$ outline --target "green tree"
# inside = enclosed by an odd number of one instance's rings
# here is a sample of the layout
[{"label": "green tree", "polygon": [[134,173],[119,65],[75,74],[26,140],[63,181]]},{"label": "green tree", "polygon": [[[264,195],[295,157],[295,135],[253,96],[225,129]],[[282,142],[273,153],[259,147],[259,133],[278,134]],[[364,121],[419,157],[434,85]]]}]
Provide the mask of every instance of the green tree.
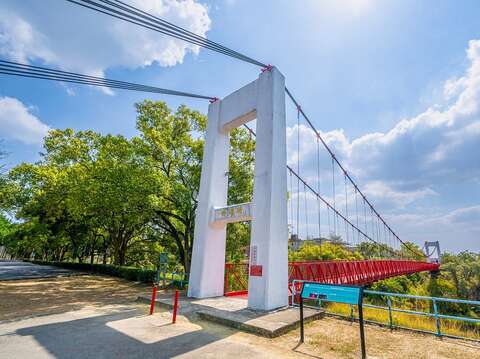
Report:
[{"label": "green tree", "polygon": [[[229,160],[228,195],[228,204],[238,204],[252,201],[253,191],[253,175],[255,159],[254,155],[255,147],[255,141],[250,133],[242,129],[231,130],[230,142],[232,149]],[[250,237],[251,231],[250,222],[240,222],[227,225],[227,239],[226,248],[227,260],[237,262],[246,258],[245,255],[250,242]]]},{"label": "green tree", "polygon": [[[182,105],[174,113],[162,102],[145,101],[136,105],[138,114],[137,127],[140,132],[140,147],[142,147],[146,166],[158,183],[150,197],[152,208],[152,223],[161,233],[164,240],[173,240],[181,263],[187,271],[190,266],[193,240],[195,213],[198,204],[197,197],[199,188],[206,122],[205,116]],[[229,191],[229,201],[236,203],[249,201],[251,197],[254,141],[242,128],[231,132]],[[229,247],[226,251],[238,251],[239,243],[245,243],[249,232],[247,225],[241,224],[229,232]],[[168,248],[170,243],[161,243]]]},{"label": "green tree", "polygon": [[[448,253],[443,253],[441,260],[441,278],[451,282],[455,289],[455,296],[459,298],[474,300],[480,300],[480,254],[465,251],[456,255]],[[448,288],[448,293],[451,294],[450,288]],[[440,291],[442,294],[444,291]]]},{"label": "green tree", "polygon": [[295,251],[291,250],[289,252],[289,261],[296,261],[319,260],[359,260],[363,258],[360,253],[356,251],[354,252],[346,249],[344,245],[336,243],[327,242],[320,245],[307,242],[301,246],[299,250]]},{"label": "green tree", "polygon": [[[162,102],[145,101],[136,105],[138,114],[137,123],[139,135],[129,139],[122,136],[102,135],[91,131],[51,130],[44,140],[44,151],[36,164],[22,164],[9,171],[7,185],[0,189],[1,207],[14,213],[20,223],[11,236],[10,245],[19,255],[30,256],[33,252],[45,259],[61,260],[67,257],[83,263],[89,256],[92,263],[96,254],[102,253],[104,262],[110,257],[117,264],[155,264],[158,256],[147,255],[147,251],[166,250],[177,255],[179,262],[188,271],[190,262],[206,122],[206,117],[181,105],[174,113]],[[254,141],[245,130],[234,130],[231,135],[230,177],[229,201],[236,203],[251,201]],[[249,227],[243,223],[229,229],[229,252],[239,253],[249,239]]]},{"label": "green tree", "polygon": [[6,247],[7,243],[7,239],[9,235],[13,228],[13,226],[10,222],[5,216],[0,213],[0,258],[6,257],[7,253]]}]

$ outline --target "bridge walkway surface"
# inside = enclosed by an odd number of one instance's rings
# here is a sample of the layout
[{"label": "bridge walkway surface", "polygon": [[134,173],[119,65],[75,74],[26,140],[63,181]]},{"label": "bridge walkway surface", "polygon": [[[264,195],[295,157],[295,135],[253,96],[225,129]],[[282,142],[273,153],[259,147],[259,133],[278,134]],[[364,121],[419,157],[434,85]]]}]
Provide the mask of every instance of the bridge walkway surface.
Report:
[{"label": "bridge walkway surface", "polygon": [[[380,280],[396,276],[405,275],[426,271],[431,272],[437,272],[441,266],[437,263],[431,263],[420,261],[392,259],[381,259],[377,260],[362,260],[348,261],[342,260],[289,262],[289,284],[296,280],[312,281],[321,283],[338,284],[367,285]],[[225,279],[224,287],[226,296],[247,294],[248,287],[249,263],[227,263],[225,266]]]}]

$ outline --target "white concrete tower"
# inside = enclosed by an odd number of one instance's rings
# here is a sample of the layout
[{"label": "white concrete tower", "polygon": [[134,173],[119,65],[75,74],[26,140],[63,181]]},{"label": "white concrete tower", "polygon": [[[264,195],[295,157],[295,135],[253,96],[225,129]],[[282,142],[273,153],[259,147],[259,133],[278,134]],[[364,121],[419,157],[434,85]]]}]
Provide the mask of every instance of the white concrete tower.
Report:
[{"label": "white concrete tower", "polygon": [[[203,298],[223,295],[225,258],[226,223],[252,219],[252,230],[250,248],[250,267],[248,304],[251,309],[269,310],[288,305],[288,240],[287,215],[286,137],[285,96],[285,86],[284,77],[275,67],[262,73],[258,79],[231,94],[222,100],[213,103],[209,106],[206,139],[202,167],[199,197],[195,226],[193,250],[188,296]],[[227,196],[229,138],[229,131],[257,118],[253,204],[226,206]]]}]

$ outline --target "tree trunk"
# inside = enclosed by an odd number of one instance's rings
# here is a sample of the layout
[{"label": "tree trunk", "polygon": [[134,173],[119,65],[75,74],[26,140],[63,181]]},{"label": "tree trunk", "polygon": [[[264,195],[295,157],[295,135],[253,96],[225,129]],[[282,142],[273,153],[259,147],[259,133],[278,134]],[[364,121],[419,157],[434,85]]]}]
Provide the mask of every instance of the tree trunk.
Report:
[{"label": "tree trunk", "polygon": [[121,266],[125,265],[126,250],[121,246],[118,256],[118,264]]}]

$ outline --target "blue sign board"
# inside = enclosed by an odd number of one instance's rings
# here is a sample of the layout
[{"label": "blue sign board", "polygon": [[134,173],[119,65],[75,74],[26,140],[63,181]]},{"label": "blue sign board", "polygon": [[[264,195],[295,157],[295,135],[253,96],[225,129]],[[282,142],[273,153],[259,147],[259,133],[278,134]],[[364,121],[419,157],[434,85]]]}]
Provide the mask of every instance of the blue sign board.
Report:
[{"label": "blue sign board", "polygon": [[318,300],[341,303],[353,305],[358,305],[360,329],[360,335],[362,359],[366,359],[366,353],[364,329],[363,310],[363,287],[357,286],[343,285],[325,284],[313,282],[303,282],[300,298],[300,340],[302,344],[304,341],[304,324],[303,309],[304,305],[303,301],[309,299]]},{"label": "blue sign board", "polygon": [[303,299],[316,299],[333,302],[357,305],[360,302],[362,294],[362,287],[354,286],[337,285],[333,285],[310,282],[304,282],[302,291],[301,295]]},{"label": "blue sign board", "polygon": [[159,258],[160,264],[166,264],[168,261],[168,253],[163,252],[159,254],[161,255],[160,256]]}]

